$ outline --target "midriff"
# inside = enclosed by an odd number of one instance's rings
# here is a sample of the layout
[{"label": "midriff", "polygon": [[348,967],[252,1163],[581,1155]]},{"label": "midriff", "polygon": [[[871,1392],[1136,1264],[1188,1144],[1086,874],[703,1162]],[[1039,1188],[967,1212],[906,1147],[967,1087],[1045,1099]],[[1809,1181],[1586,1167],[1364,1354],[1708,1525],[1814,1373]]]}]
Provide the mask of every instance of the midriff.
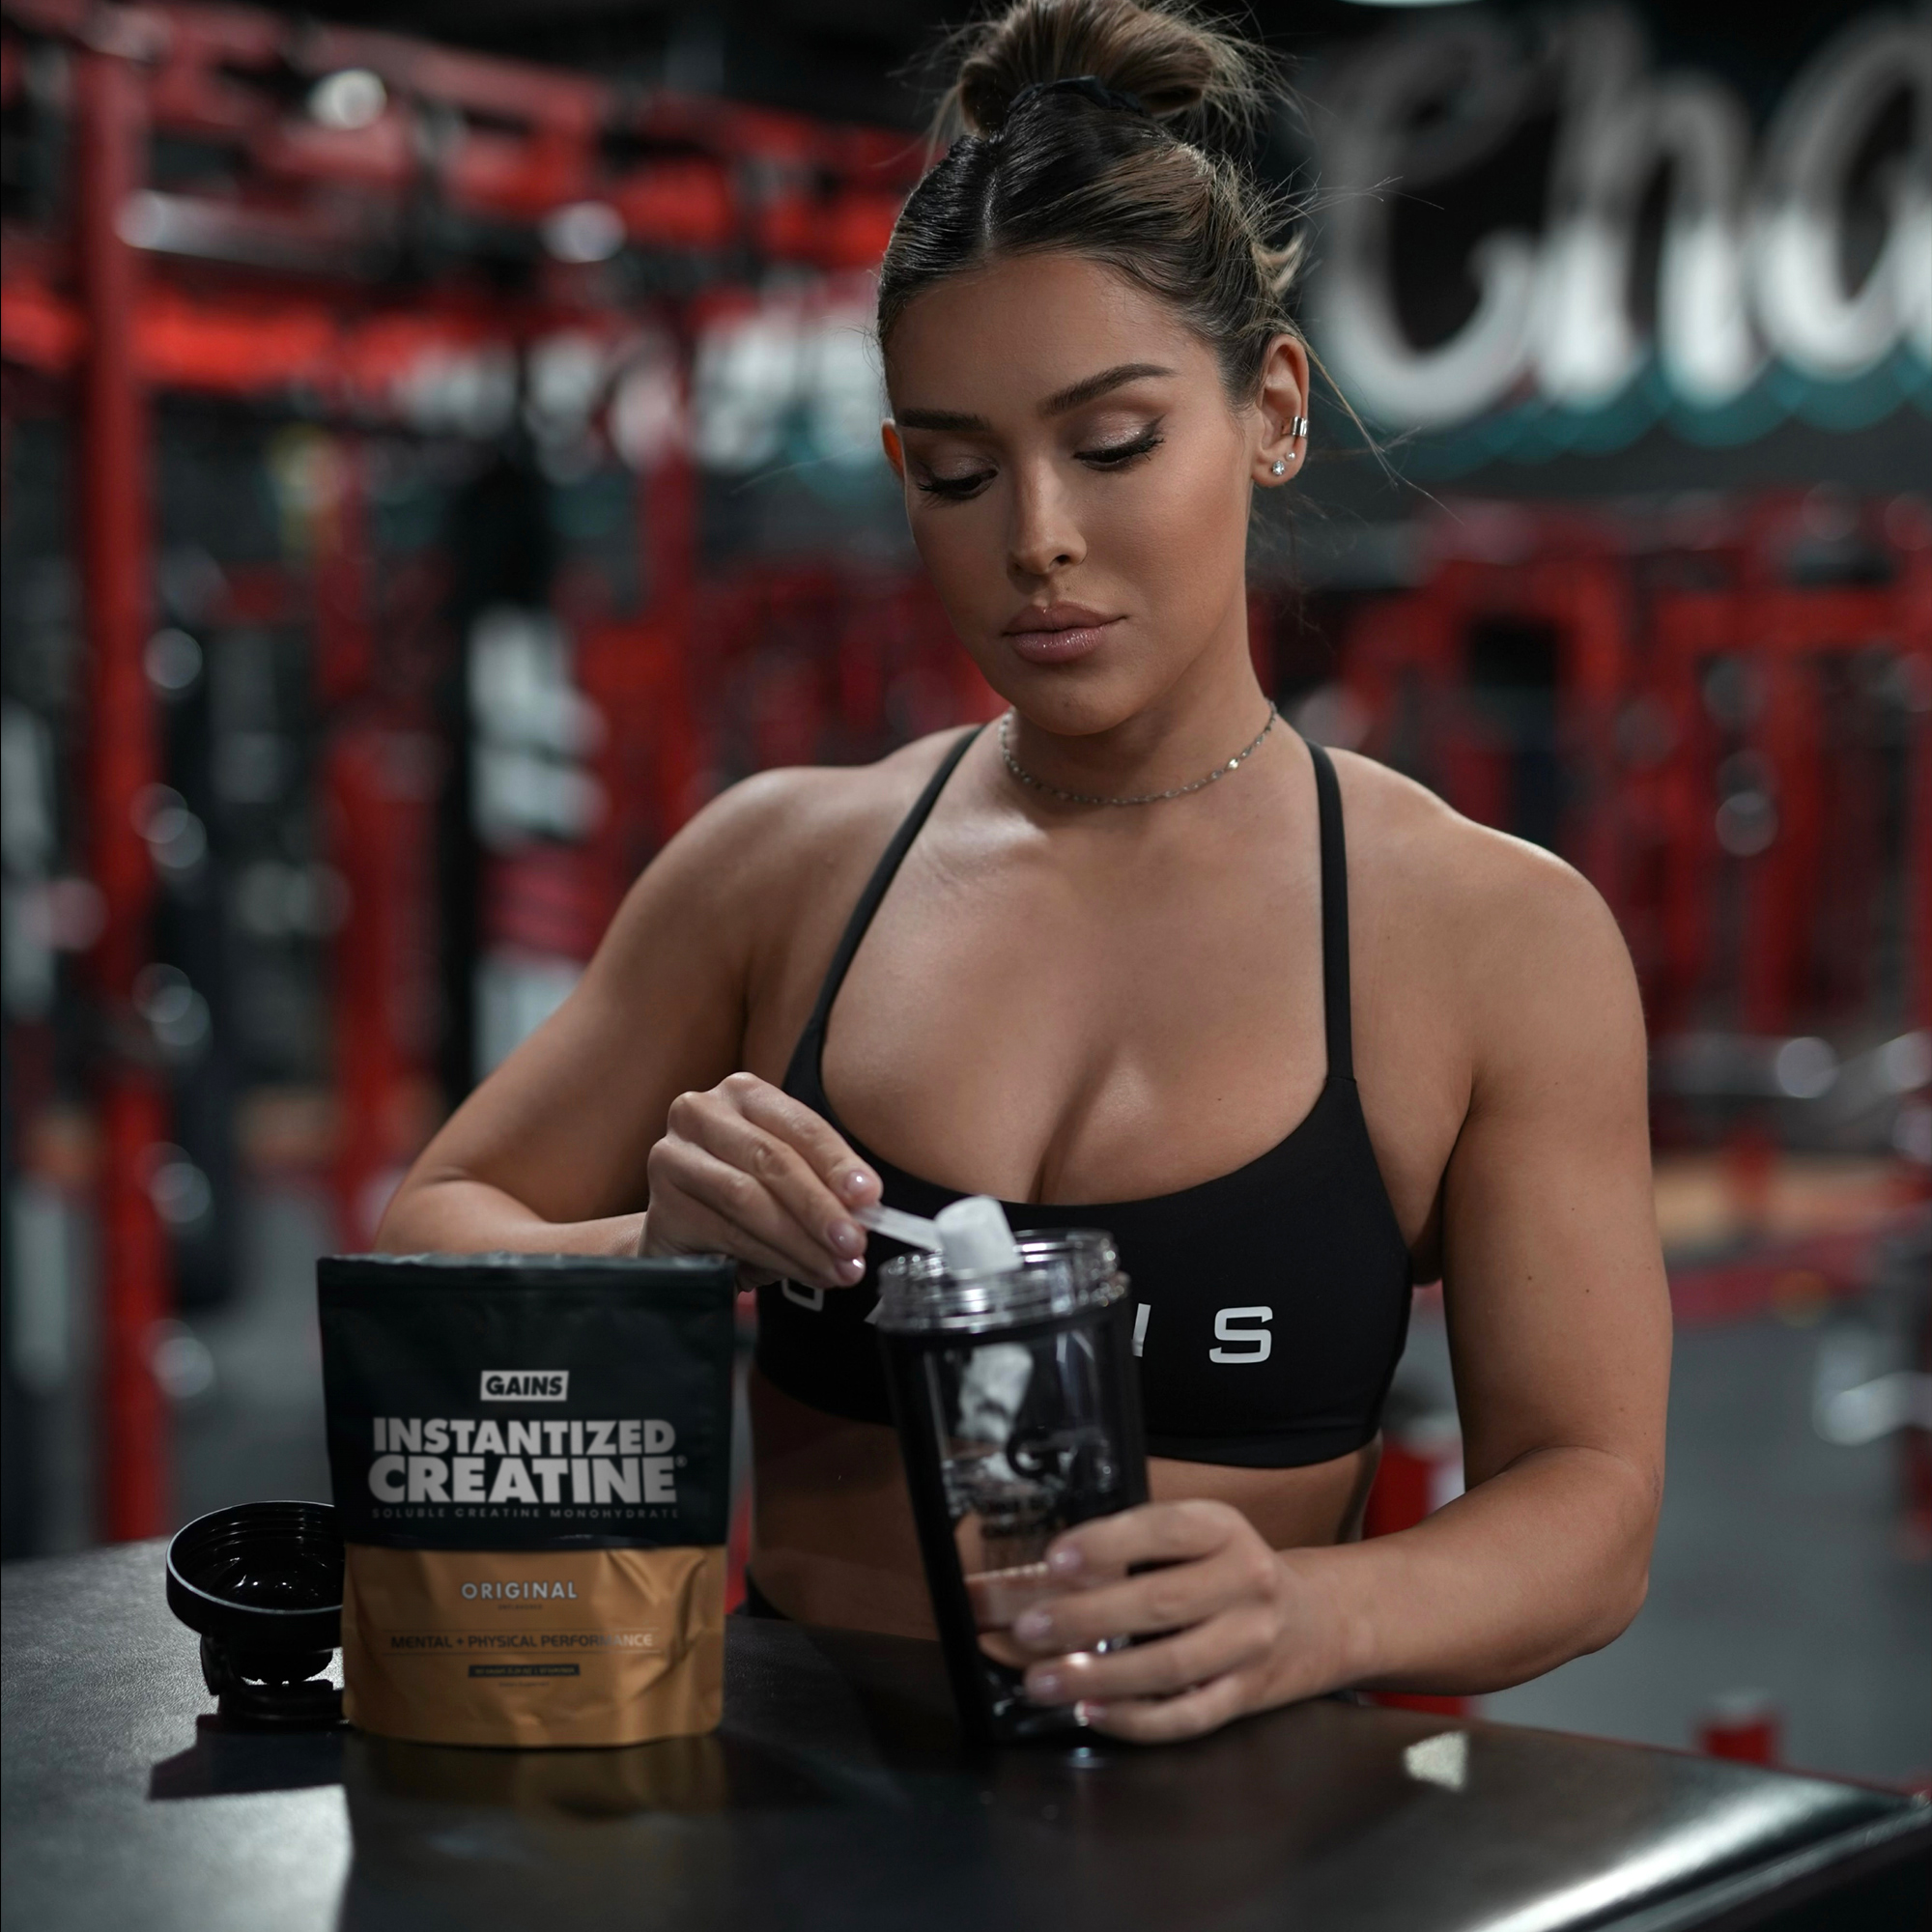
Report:
[{"label": "midriff", "polygon": [[[754,1368],[748,1386],[754,1452],[754,1519],[751,1567],[760,1589],[776,1607],[803,1622],[902,1635],[935,1635],[895,1435],[891,1428],[831,1416],[781,1392]],[[1300,1468],[1263,1469],[1150,1458],[1150,1489],[1154,1501],[1209,1498],[1239,1508],[1272,1548],[1333,1544],[1358,1535],[1362,1506],[1378,1458],[1378,1442],[1350,1455]]]}]

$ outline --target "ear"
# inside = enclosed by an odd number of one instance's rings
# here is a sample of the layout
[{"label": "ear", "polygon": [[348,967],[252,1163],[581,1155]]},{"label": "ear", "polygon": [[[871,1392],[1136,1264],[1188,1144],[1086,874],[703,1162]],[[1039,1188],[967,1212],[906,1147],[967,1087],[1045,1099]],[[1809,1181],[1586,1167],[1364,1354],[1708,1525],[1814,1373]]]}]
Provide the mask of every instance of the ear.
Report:
[{"label": "ear", "polygon": [[[1308,415],[1309,363],[1307,348],[1297,335],[1282,332],[1270,341],[1263,366],[1258,403],[1262,430],[1253,464],[1253,478],[1262,487],[1278,487],[1298,472],[1307,451],[1307,436],[1293,434],[1293,424]],[[1274,469],[1276,462],[1285,466],[1279,474]]]},{"label": "ear", "polygon": [[905,468],[903,446],[894,422],[890,419],[882,421],[881,430],[882,443],[887,460],[900,483],[904,483]]}]

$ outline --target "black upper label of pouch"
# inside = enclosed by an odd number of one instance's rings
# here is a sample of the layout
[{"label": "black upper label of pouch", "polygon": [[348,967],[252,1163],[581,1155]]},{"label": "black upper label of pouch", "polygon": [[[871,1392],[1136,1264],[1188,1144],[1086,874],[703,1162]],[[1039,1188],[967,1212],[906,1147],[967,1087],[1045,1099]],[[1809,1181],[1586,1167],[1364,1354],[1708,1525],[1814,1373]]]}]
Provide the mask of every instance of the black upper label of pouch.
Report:
[{"label": "black upper label of pouch", "polygon": [[320,1303],[331,1480],[347,1542],[409,1548],[516,1549],[716,1545],[724,1541],[729,1506],[730,1378],[734,1333],[730,1271],[588,1268],[579,1277],[566,1262],[538,1269],[487,1263],[375,1261],[358,1258],[319,1264]]}]

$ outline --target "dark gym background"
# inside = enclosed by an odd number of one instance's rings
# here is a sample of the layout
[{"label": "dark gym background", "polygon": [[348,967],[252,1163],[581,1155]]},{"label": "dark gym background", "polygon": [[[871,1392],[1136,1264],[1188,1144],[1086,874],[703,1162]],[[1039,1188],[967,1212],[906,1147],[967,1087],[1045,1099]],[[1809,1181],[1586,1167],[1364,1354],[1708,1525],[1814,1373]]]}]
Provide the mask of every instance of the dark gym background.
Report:
[{"label": "dark gym background", "polygon": [[[566,991],[629,878],[705,797],[765,764],[854,760],[992,706],[916,574],[877,447],[867,278],[918,159],[945,6],[855,0],[698,7],[506,0],[304,11],[0,3],[0,426],[4,426],[5,1556],[155,1533],[246,1495],[326,1494],[311,1298],[313,1255],[365,1244],[394,1179],[451,1103]],[[1605,891],[1634,948],[1653,1030],[1657,1195],[1679,1324],[1668,1496],[1648,1607],[1611,1649],[1484,1704],[1492,1714],[1902,1782],[1932,1777],[1932,44],[1921,14],[1885,6],[1376,6],[1318,0],[1254,16],[1293,73],[1256,162],[1315,211],[1302,318],[1380,453],[1322,396],[1311,470],[1288,523],[1257,530],[1252,618],[1258,664],[1301,728],[1408,769],[1464,811],[1561,850]],[[1422,1291],[1372,1525],[1397,1528],[1461,1479],[1437,1294]]]}]

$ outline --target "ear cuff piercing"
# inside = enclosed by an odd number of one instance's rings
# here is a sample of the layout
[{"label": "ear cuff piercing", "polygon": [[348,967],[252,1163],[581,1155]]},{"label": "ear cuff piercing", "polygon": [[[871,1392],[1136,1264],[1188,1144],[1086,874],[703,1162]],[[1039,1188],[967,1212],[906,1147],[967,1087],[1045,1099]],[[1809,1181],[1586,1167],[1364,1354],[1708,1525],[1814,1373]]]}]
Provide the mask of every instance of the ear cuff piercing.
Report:
[{"label": "ear cuff piercing", "polygon": [[[1297,414],[1289,419],[1288,431],[1291,440],[1299,440],[1307,437],[1310,427],[1309,419],[1305,415]],[[1278,478],[1286,475],[1288,468],[1287,458],[1278,458],[1270,465],[1270,474]]]}]

